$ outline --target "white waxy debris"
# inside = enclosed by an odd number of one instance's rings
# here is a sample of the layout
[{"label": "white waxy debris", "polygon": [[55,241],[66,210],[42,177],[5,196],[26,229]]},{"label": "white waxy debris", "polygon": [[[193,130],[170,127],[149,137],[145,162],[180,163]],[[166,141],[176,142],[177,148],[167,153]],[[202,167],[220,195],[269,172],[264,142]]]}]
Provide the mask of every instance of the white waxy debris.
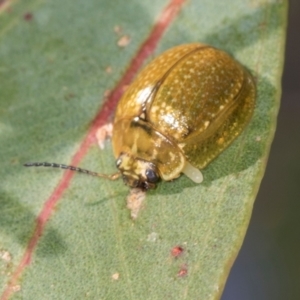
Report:
[{"label": "white waxy debris", "polygon": [[96,132],[96,138],[98,142],[98,144],[101,150],[105,149],[104,148],[104,144],[106,139],[112,137],[113,124],[112,123],[108,123],[98,128],[98,130]]}]

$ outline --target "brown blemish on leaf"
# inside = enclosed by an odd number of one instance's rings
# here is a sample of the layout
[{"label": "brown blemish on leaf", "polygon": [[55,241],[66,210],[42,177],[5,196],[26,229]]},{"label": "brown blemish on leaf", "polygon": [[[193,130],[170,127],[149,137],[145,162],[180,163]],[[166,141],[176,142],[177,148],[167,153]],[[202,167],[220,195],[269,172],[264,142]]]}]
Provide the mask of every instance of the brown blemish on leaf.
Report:
[{"label": "brown blemish on leaf", "polygon": [[64,98],[65,100],[69,100],[75,97],[75,94],[73,93],[69,93],[65,95]]},{"label": "brown blemish on leaf", "polygon": [[176,258],[182,255],[184,250],[185,249],[180,246],[176,246],[172,248],[171,251],[171,255]]},{"label": "brown blemish on leaf", "polygon": [[178,277],[183,277],[187,276],[188,272],[187,265],[185,264],[183,264],[180,269],[178,273],[177,274]]},{"label": "brown blemish on leaf", "polygon": [[111,90],[107,89],[109,90],[105,90],[104,95],[105,98],[108,98],[110,96],[111,92]]},{"label": "brown blemish on leaf", "polygon": [[20,164],[19,158],[17,157],[15,157],[11,159],[10,162],[12,165],[16,165]]},{"label": "brown blemish on leaf", "polygon": [[106,73],[108,74],[112,73],[112,67],[111,66],[107,66],[105,70]]},{"label": "brown blemish on leaf", "polygon": [[117,35],[121,35],[122,33],[122,27],[118,25],[115,25],[114,27],[114,31]]},{"label": "brown blemish on leaf", "polygon": [[33,14],[29,12],[25,13],[23,17],[25,21],[31,21],[33,18]]}]

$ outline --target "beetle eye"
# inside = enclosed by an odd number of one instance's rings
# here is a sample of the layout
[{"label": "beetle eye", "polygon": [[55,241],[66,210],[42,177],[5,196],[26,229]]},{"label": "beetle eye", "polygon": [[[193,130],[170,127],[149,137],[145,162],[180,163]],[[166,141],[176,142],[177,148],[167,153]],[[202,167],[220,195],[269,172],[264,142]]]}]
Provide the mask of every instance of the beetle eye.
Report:
[{"label": "beetle eye", "polygon": [[148,182],[155,183],[159,180],[159,177],[158,176],[153,169],[147,169],[145,173],[146,177]]}]

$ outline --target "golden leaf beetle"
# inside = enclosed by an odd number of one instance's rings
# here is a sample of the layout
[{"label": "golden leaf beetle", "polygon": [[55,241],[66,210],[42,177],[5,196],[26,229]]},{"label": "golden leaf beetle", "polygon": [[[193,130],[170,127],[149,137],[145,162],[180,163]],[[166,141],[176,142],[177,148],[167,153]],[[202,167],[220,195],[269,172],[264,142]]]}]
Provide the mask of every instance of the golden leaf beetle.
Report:
[{"label": "golden leaf beetle", "polygon": [[140,188],[144,190],[155,187],[160,179],[167,181],[173,180],[183,173],[195,182],[199,183],[204,179],[200,170],[204,168],[226,148],[243,130],[251,118],[255,105],[255,86],[252,76],[243,66],[226,53],[211,46],[203,44],[193,43],[174,47],[163,53],[146,66],[127,89],[118,104],[114,118],[112,142],[118,173],[110,175],[101,174],[70,166],[48,163],[29,163],[24,166],[46,166],[59,167],[78,171],[114,180],[121,175],[125,183],[132,188]]}]

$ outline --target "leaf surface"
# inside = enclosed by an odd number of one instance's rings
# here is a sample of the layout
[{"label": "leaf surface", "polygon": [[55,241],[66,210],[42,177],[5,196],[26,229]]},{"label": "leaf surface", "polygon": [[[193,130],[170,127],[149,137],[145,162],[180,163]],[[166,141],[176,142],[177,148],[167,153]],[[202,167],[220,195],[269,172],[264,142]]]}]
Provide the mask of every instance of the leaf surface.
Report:
[{"label": "leaf surface", "polygon": [[[158,0],[147,1],[69,0],[29,1],[2,1],[0,5],[0,154],[1,160],[0,179],[0,281],[3,300],[12,290],[14,299],[219,299],[231,267],[242,243],[250,219],[253,203],[263,175],[275,129],[281,91],[281,79],[285,38],[287,2],[274,0],[186,1],[159,41],[158,46],[148,59],[175,45],[192,42],[203,42],[228,51],[252,72],[257,82],[257,105],[253,119],[242,135],[203,171],[205,181],[199,186],[183,176],[173,182],[162,182],[155,191],[148,192],[143,207],[136,221],[131,220],[125,201],[129,189],[120,181],[112,182],[77,174],[63,185],[64,172],[53,169],[25,169],[22,164],[28,161],[43,161],[69,163],[80,150],[95,119],[102,112],[100,123],[112,121],[114,105],[103,107],[106,91],[114,89],[152,30],[168,3]],[[86,149],[79,166],[106,173],[115,173],[115,164],[110,141],[106,141],[103,152],[94,144]],[[124,48],[116,45],[122,36],[130,36],[129,44]],[[184,250],[178,258],[173,257],[170,250],[179,245]],[[24,256],[31,248],[33,256],[24,261]],[[21,280],[12,281],[19,269]],[[55,194],[61,183],[62,197]],[[34,236],[38,247],[30,246]],[[52,216],[48,221],[45,212]]]}]

